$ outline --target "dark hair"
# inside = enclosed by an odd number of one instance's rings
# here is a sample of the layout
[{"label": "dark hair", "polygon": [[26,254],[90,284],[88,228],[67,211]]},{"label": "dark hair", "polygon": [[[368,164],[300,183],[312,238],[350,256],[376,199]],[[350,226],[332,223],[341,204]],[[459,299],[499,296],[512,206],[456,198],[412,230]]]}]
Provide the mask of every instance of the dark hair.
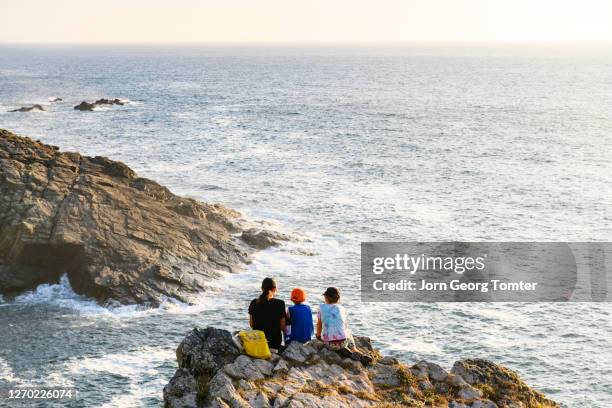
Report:
[{"label": "dark hair", "polygon": [[333,287],[328,287],[326,291],[322,294],[332,303],[336,303],[339,301],[340,297],[340,292],[337,288]]},{"label": "dark hair", "polygon": [[262,281],[261,290],[262,288],[262,293],[259,297],[258,299],[258,303],[263,303],[268,300],[268,296],[269,292],[275,289],[276,289],[276,282],[271,278],[267,277]]}]

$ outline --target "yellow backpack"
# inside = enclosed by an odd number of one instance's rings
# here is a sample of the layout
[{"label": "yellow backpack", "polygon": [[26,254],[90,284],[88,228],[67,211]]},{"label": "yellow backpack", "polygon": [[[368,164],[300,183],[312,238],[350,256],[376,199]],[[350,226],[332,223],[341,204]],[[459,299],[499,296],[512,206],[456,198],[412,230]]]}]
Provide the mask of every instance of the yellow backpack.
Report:
[{"label": "yellow backpack", "polygon": [[271,359],[271,354],[264,332],[259,330],[244,330],[238,333],[241,340],[246,354],[254,358],[267,359]]}]

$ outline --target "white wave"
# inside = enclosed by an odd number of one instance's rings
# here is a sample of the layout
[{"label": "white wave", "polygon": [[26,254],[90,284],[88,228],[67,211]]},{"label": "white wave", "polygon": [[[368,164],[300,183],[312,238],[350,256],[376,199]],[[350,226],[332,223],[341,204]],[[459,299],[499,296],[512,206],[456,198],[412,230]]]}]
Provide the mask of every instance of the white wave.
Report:
[{"label": "white wave", "polygon": [[[94,373],[109,373],[131,379],[128,390],[123,390],[101,407],[130,407],[139,406],[141,401],[147,398],[161,397],[161,393],[167,381],[159,366],[175,359],[174,351],[166,348],[144,347],[127,352],[109,354],[99,357],[93,357],[78,359],[66,364],[64,371],[74,375],[86,375]],[[154,378],[150,380],[142,380],[146,377]]]},{"label": "white wave", "polygon": [[124,305],[104,307],[100,305],[93,299],[75,293],[72,288],[69,281],[68,277],[65,273],[60,279],[60,282],[56,284],[41,284],[35,290],[24,293],[16,297],[13,304],[49,304],[73,310],[81,314],[88,315],[130,316],[136,313],[145,313],[155,309],[150,309],[140,305]]},{"label": "white wave", "polygon": [[0,357],[0,380],[6,381],[9,382],[17,382],[17,379],[18,380],[9,364],[4,360]]}]

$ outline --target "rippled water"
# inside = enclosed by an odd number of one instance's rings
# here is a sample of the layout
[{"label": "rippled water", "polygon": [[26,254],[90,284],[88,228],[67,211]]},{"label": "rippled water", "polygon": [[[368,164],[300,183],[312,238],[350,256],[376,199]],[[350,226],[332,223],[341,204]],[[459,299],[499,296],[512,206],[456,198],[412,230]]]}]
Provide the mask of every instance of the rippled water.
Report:
[{"label": "rippled water", "polygon": [[[246,273],[227,276],[194,307],[173,303],[152,311],[130,306],[109,310],[73,293],[65,280],[56,285],[46,285],[8,302],[0,302],[0,383],[76,386],[81,398],[70,406],[160,406],[161,390],[176,368],[172,353],[185,332],[193,326],[217,325],[235,329],[245,327],[248,301],[257,294],[262,276],[276,276],[285,299],[293,286],[306,286],[315,304],[328,283],[342,287],[355,331],[372,335],[380,347],[410,363],[425,358],[449,367],[460,357],[486,357],[516,370],[532,385],[570,407],[607,407],[612,396],[612,306],[605,304],[362,304],[359,300],[359,243],[363,240],[523,240],[561,241],[612,240],[612,175],[612,60],[609,50],[579,55],[543,51],[431,50],[173,48],[0,48],[0,126],[83,154],[108,156],[131,165],[140,175],[156,179],[180,194],[222,203],[310,240],[305,246],[316,256],[296,255],[289,247],[262,252]],[[71,109],[80,102],[101,97],[128,98],[130,105],[83,113]],[[44,101],[49,111],[42,113],[5,113],[9,109]],[[65,101],[55,105],[46,101],[60,95]]]}]

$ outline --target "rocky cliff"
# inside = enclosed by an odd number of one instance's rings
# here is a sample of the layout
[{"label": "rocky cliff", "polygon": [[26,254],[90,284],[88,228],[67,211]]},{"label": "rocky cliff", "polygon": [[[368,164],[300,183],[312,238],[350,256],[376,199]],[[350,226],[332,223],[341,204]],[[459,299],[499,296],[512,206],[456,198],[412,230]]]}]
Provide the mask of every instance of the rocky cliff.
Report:
[{"label": "rocky cliff", "polygon": [[57,282],[62,274],[67,273],[74,291],[104,301],[113,300],[123,303],[145,303],[156,305],[166,297],[189,301],[191,296],[205,289],[210,281],[224,271],[234,271],[242,268],[255,249],[277,244],[284,236],[263,231],[244,230],[240,213],[224,207],[179,197],[154,181],[139,177],[125,164],[102,157],[86,157],[76,153],[63,152],[59,149],[0,129],[0,294],[15,294],[47,282]]},{"label": "rocky cliff", "polygon": [[313,341],[305,345],[293,343],[280,355],[274,354],[271,360],[253,359],[241,353],[228,331],[209,327],[205,329],[193,329],[180,344],[176,352],[179,369],[163,390],[165,408],[221,407],[330,407],[438,407],[461,408],[534,408],[559,407],[558,404],[526,385],[515,372],[486,360],[472,359],[457,361],[449,372],[434,363],[423,361],[411,366],[400,363],[397,359],[383,356],[373,348],[369,339],[364,337],[355,338],[359,350],[373,358],[373,363],[367,367],[353,360],[343,358],[338,354],[325,348],[320,341]]}]

